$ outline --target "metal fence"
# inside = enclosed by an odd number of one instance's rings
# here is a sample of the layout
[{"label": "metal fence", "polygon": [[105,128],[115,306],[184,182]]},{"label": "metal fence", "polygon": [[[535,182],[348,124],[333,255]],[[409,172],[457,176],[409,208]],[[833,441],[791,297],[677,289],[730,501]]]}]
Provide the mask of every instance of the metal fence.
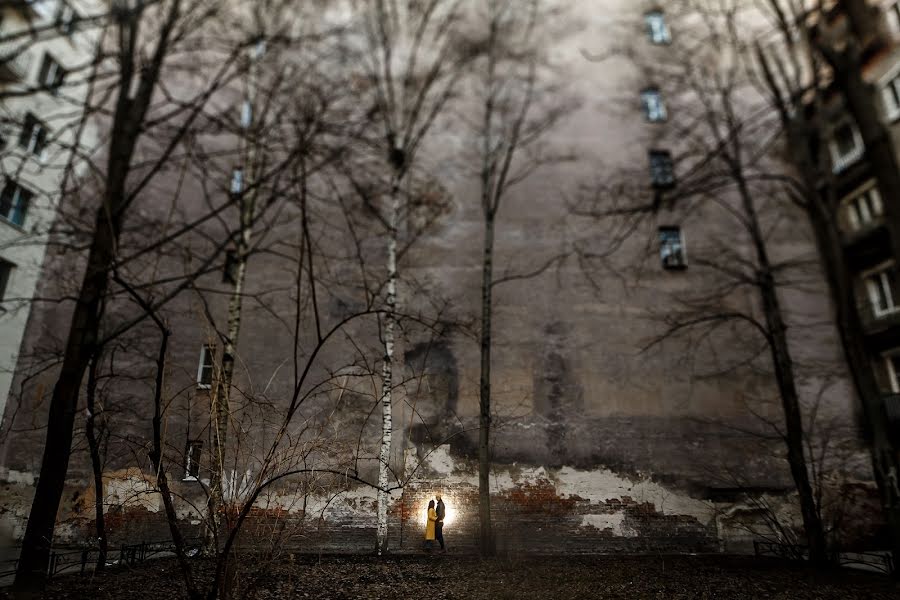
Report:
[{"label": "metal fence", "polygon": [[[99,558],[100,550],[91,546],[90,548],[59,548],[51,552],[47,574],[49,579],[59,574],[92,573]],[[124,545],[107,550],[106,566],[125,566],[132,567],[158,555],[175,555],[175,550],[173,542],[165,541],[143,542],[136,544]],[[18,564],[18,559],[0,560],[0,579],[14,575]],[[195,556],[200,553],[202,541],[198,538],[185,541],[187,556]]]},{"label": "metal fence", "polygon": [[[852,568],[860,568],[889,574],[893,573],[894,568],[890,552],[833,552],[830,560],[837,566]],[[754,541],[754,554],[760,557],[767,556],[790,560],[805,560],[808,556],[808,550],[806,546],[763,541]]]}]

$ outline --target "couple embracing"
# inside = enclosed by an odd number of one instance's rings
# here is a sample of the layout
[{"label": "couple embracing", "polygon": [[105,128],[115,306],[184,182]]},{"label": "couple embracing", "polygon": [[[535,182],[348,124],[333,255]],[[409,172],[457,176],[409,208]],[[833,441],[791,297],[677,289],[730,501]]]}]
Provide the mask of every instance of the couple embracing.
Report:
[{"label": "couple embracing", "polygon": [[446,553],[442,531],[443,523],[446,513],[446,509],[441,494],[435,494],[436,504],[434,500],[429,501],[426,531],[425,536],[426,547],[430,550],[435,540],[439,543],[441,553]]}]

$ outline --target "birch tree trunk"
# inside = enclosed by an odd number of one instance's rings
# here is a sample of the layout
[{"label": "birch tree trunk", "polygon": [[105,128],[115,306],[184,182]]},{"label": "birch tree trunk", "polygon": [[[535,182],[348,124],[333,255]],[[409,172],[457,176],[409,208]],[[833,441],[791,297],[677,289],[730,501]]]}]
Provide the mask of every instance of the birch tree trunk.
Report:
[{"label": "birch tree trunk", "polygon": [[394,346],[395,342],[398,226],[400,207],[400,177],[396,175],[392,181],[388,221],[389,230],[387,248],[386,310],[384,320],[384,355],[382,369],[381,403],[382,407],[382,432],[379,456],[379,469],[377,503],[377,528],[376,535],[377,553],[380,556],[388,550],[388,528],[387,517],[389,500],[390,466],[392,435],[392,391]]},{"label": "birch tree trunk", "polygon": [[[233,285],[229,300],[227,333],[223,342],[223,350],[214,392],[211,397],[212,448],[213,466],[210,485],[210,526],[207,530],[206,552],[214,555],[218,548],[218,534],[225,507],[225,500],[223,490],[226,474],[225,455],[227,444],[230,410],[230,393],[233,379],[236,348],[240,332],[244,285],[252,234],[252,228],[258,191],[255,185],[250,193],[244,194],[244,188],[231,191],[240,195],[239,236],[235,253],[234,272],[231,276]],[[251,111],[249,121],[243,125],[248,131],[254,122],[255,99],[257,84],[257,61],[262,55],[262,46],[258,46],[251,59],[246,99]],[[256,141],[250,141],[243,154],[252,181],[256,155]],[[241,185],[245,186],[242,178]]]}]

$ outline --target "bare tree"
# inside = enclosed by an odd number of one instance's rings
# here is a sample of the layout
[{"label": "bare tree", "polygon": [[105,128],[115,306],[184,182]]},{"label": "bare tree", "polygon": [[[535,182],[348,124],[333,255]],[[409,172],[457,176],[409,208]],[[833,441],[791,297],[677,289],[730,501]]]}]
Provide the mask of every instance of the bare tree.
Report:
[{"label": "bare tree", "polygon": [[384,296],[385,309],[381,334],[384,344],[381,399],[382,421],[376,549],[380,555],[388,549],[387,517],[392,433],[392,392],[394,388],[398,263],[398,245],[401,239],[400,220],[404,210],[404,183],[419,167],[419,152],[458,86],[467,57],[457,52],[457,25],[461,15],[459,0],[375,0],[359,8],[364,30],[363,68],[374,97],[370,115],[378,124],[378,131],[369,141],[381,166],[384,196],[376,210],[378,219],[383,225],[387,237],[386,259],[387,273]]},{"label": "bare tree", "polygon": [[497,277],[494,272],[495,230],[500,209],[509,191],[535,173],[540,167],[563,161],[568,157],[547,152],[540,143],[570,108],[564,100],[560,91],[547,82],[549,68],[543,50],[543,38],[553,21],[552,11],[541,0],[529,0],[525,5],[504,0],[491,0],[475,17],[486,29],[469,42],[478,58],[473,68],[481,121],[472,124],[477,150],[477,173],[484,230],[481,265],[482,275],[480,313],[479,485],[480,553],[486,557],[495,551],[491,523],[490,490],[490,436],[492,416],[491,395],[491,371],[493,288],[504,282],[536,276],[565,257],[556,254],[535,271],[523,275]]},{"label": "bare tree", "polygon": [[[99,56],[93,63],[95,68],[109,68],[111,84],[99,98],[108,107],[111,123],[104,154],[108,161],[99,171],[101,204],[96,210],[91,230],[85,275],[78,290],[60,373],[52,394],[41,472],[23,542],[15,584],[18,589],[32,589],[41,585],[45,577],[57,511],[64,486],[73,436],[74,418],[84,372],[102,342],[99,335],[102,303],[110,288],[111,273],[123,266],[118,246],[128,212],[148,184],[166,165],[202,112],[212,94],[224,85],[232,74],[233,61],[246,41],[242,40],[219,56],[219,65],[202,87],[186,104],[168,112],[153,106],[169,59],[188,40],[198,24],[216,16],[219,8],[215,2],[186,5],[180,0],[166,2],[115,4],[109,18],[108,36],[98,48]],[[154,155],[145,144],[149,132],[161,129],[168,121],[171,125],[165,137],[157,140],[158,153]],[[106,59],[108,43],[113,50]]]},{"label": "bare tree", "polygon": [[[759,87],[764,90],[777,114],[797,171],[795,178],[789,178],[785,188],[806,213],[813,230],[823,269],[826,274],[844,355],[860,402],[871,449],[873,470],[889,532],[895,564],[900,552],[900,499],[898,449],[891,436],[874,367],[876,357],[871,355],[865,340],[863,324],[854,290],[854,279],[844,254],[841,230],[838,223],[840,201],[830,159],[826,150],[831,130],[825,108],[827,91],[827,63],[835,60],[833,68],[846,69],[840,78],[854,87],[854,114],[865,99],[872,100],[871,91],[858,88],[861,65],[858,61],[859,45],[877,34],[873,31],[863,32],[856,23],[843,58],[831,55],[831,61],[822,58],[820,52],[836,52],[834,48],[822,47],[828,40],[807,40],[809,20],[823,22],[822,6],[811,16],[796,2],[783,3],[772,0],[766,4],[776,34],[775,41],[780,53],[767,52],[759,43],[756,51],[760,68]],[[895,159],[887,138],[879,138],[878,125],[870,122],[877,112],[861,116],[868,131],[867,156],[874,156],[872,142],[880,149],[877,160],[881,163]],[[876,168],[879,184],[890,169],[883,165]],[[895,245],[897,238],[892,227],[891,237]]]},{"label": "bare tree", "polygon": [[[768,355],[781,406],[782,427],[778,429],[798,497],[810,561],[820,565],[827,563],[828,553],[821,512],[811,480],[807,435],[794,358],[788,333],[788,318],[781,298],[789,284],[812,279],[800,269],[811,266],[808,257],[792,254],[777,259],[779,250],[772,240],[791,217],[789,202],[779,198],[778,184],[783,171],[776,154],[778,127],[764,99],[754,94],[747,72],[749,58],[742,50],[746,45],[738,23],[750,20],[738,2],[724,0],[712,3],[685,1],[672,10],[697,39],[673,46],[651,63],[632,57],[653,88],[643,106],[650,121],[664,121],[669,136],[660,136],[674,145],[673,161],[679,172],[676,184],[674,167],[654,167],[652,174],[656,188],[651,198],[646,192],[623,199],[609,195],[609,191],[625,187],[613,185],[592,198],[587,212],[610,218],[631,219],[636,215],[664,215],[689,222],[702,219],[704,235],[692,245],[691,268],[703,283],[676,297],[680,309],[664,315],[665,331],[650,341],[649,346],[683,335],[695,354],[699,340],[711,341],[722,335],[748,337],[746,355],[731,358],[730,368],[756,362],[762,353]],[[687,266],[686,252],[679,234],[660,228],[660,253],[664,267],[679,268]],[[749,293],[749,305],[743,300]]]}]

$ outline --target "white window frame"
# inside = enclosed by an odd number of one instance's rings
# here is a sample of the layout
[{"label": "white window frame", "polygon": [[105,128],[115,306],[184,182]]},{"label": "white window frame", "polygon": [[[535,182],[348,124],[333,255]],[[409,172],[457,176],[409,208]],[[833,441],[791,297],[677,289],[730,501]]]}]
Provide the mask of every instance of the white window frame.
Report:
[{"label": "white window frame", "polygon": [[656,123],[667,121],[667,112],[661,91],[655,87],[648,87],[641,91],[641,100],[647,122]]},{"label": "white window frame", "polygon": [[[213,376],[214,364],[214,347],[208,344],[203,344],[201,348],[197,374],[197,389],[211,389]],[[210,383],[203,383],[203,373],[205,368],[210,369]],[[210,360],[208,367],[206,365],[207,356]]]},{"label": "white window frame", "polygon": [[197,474],[196,476],[191,473],[191,469],[193,464],[191,460],[192,454],[192,448],[199,446],[202,453],[203,441],[195,440],[189,440],[187,444],[185,459],[185,473],[183,481],[199,481],[199,469],[200,465],[198,460],[197,467]]},{"label": "white window frame", "polygon": [[890,121],[894,121],[900,118],[900,73],[896,73],[882,88],[882,96],[884,104],[886,118]]},{"label": "white window frame", "polygon": [[240,124],[243,129],[247,129],[251,126],[252,122],[253,107],[249,100],[244,100],[241,105],[240,120]]},{"label": "white window frame", "polygon": [[[63,83],[63,79],[66,73],[65,69],[56,57],[48,52],[45,52],[38,73],[39,80],[38,85],[56,95]],[[41,80],[41,75],[44,69],[44,64],[49,60],[51,64],[46,76]]]},{"label": "white window frame", "polygon": [[836,175],[858,161],[863,157],[865,150],[864,144],[858,128],[850,119],[839,122],[833,129],[833,133],[845,126],[850,126],[854,147],[846,154],[841,154],[836,140],[833,134],[829,144],[829,150],[831,155],[833,166],[833,171]]},{"label": "white window frame", "polygon": [[645,15],[645,23],[647,27],[649,37],[651,42],[656,45],[663,45],[671,43],[671,33],[665,18],[665,13],[660,9],[648,11]]},{"label": "white window frame", "polygon": [[[900,307],[897,303],[900,298],[895,299],[887,278],[887,274],[894,266],[893,261],[888,261],[875,268],[868,271],[863,274],[863,279],[870,305],[876,318],[880,318],[900,311]],[[884,296],[887,301],[887,307],[883,309],[878,306],[880,298],[879,291],[883,292]]]},{"label": "white window frame", "polygon": [[60,32],[67,36],[71,36],[74,31],[74,26],[79,17],[72,5],[67,0],[59,0],[58,4],[58,8],[56,12],[56,25]]},{"label": "white window frame", "polygon": [[887,367],[887,370],[891,392],[895,394],[900,394],[900,372],[895,368],[894,361],[900,359],[900,349],[896,349],[884,355],[885,362]]},{"label": "white window frame", "polygon": [[688,266],[688,259],[686,241],[683,228],[679,226],[661,226],[658,231],[661,234],[663,230],[673,230],[677,231],[681,254],[681,261],[679,264],[667,265],[667,258],[673,254],[671,251],[664,256],[663,252],[666,247],[663,243],[662,239],[659,240],[660,244],[660,258],[663,268],[667,270],[674,270],[683,269]]},{"label": "white window frame", "polygon": [[239,168],[235,168],[232,173],[231,188],[231,194],[239,194],[243,192],[244,183],[243,180],[243,170]]},{"label": "white window frame", "polygon": [[886,19],[891,30],[895,36],[900,36],[900,0],[896,0],[888,5],[885,11],[886,13]]},{"label": "white window frame", "polygon": [[[849,194],[842,202],[849,225],[853,231],[858,231],[877,221],[883,214],[883,201],[875,180],[871,180]],[[868,200],[861,203],[864,198]]]}]

